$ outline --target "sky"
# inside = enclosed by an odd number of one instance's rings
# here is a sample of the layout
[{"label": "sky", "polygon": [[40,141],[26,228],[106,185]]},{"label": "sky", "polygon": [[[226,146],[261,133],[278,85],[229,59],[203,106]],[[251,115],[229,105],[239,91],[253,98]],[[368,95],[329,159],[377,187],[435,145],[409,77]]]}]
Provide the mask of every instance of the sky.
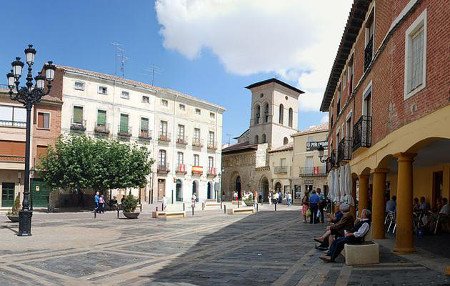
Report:
[{"label": "sky", "polygon": [[351,6],[353,0],[123,0],[0,0],[2,36],[0,43],[0,74],[3,69],[5,76],[0,78],[0,84],[6,84],[6,74],[16,56],[24,57],[23,51],[31,42],[37,50],[35,66],[41,67],[47,60],[53,60],[56,64],[70,66],[104,73],[121,75],[120,62],[114,43],[119,43],[126,59],[124,73],[126,78],[173,89],[225,107],[223,127],[223,143],[235,142],[232,138],[240,135],[249,127],[251,93],[244,87],[253,83],[274,77],[304,91],[299,104],[299,131],[328,121],[327,114],[318,111]]}]

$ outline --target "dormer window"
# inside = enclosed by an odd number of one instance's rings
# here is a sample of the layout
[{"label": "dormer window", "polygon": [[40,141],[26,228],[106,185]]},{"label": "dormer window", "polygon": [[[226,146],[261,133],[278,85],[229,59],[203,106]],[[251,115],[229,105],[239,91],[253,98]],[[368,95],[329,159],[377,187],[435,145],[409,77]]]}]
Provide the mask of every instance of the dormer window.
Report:
[{"label": "dormer window", "polygon": [[168,105],[168,100],[164,99],[161,99],[161,105],[167,107]]},{"label": "dormer window", "polygon": [[197,115],[201,115],[201,110],[197,108],[196,107],[195,112]]},{"label": "dormer window", "polygon": [[99,86],[98,91],[99,94],[103,94],[106,95],[108,90],[107,91],[107,87],[101,86]]},{"label": "dormer window", "polygon": [[122,91],[121,96],[121,98],[125,99],[129,99],[129,92],[126,91]]},{"label": "dormer window", "polygon": [[81,81],[76,81],[74,85],[74,89],[77,90],[81,90],[82,92],[85,88],[85,83]]},{"label": "dormer window", "polygon": [[149,97],[147,96],[142,96],[142,102],[145,103],[149,103]]}]

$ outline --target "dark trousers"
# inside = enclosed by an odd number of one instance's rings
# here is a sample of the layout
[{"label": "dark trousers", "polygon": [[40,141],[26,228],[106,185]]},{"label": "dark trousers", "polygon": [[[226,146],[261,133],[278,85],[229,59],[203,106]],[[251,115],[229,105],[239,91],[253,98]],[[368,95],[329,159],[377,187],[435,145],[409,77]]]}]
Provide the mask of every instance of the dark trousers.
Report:
[{"label": "dark trousers", "polygon": [[335,239],[330,247],[329,252],[332,261],[334,261],[337,256],[341,253],[344,248],[344,245],[347,243],[361,243],[361,240],[358,238],[353,237],[355,236],[350,236],[346,237],[342,237]]},{"label": "dark trousers", "polygon": [[310,208],[311,212],[310,221],[311,224],[317,222],[317,217],[318,205],[313,203],[310,203]]},{"label": "dark trousers", "polygon": [[320,217],[320,222],[324,223],[324,207],[322,204],[320,207],[319,205]]}]

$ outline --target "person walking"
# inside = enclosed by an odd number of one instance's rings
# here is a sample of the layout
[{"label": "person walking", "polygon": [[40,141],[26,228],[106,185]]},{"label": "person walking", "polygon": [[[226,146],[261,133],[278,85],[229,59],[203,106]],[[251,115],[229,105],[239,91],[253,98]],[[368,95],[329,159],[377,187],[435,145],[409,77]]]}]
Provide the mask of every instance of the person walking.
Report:
[{"label": "person walking", "polygon": [[94,197],[95,207],[94,212],[97,212],[98,214],[99,210],[99,202],[100,196],[98,191],[97,191]]},{"label": "person walking", "polygon": [[317,188],[317,195],[319,196],[319,200],[318,207],[320,214],[320,222],[323,223],[324,223],[324,208],[326,204],[326,201],[324,196],[321,192],[321,189],[319,188]]},{"label": "person walking", "polygon": [[308,209],[309,209],[309,193],[307,192],[306,191],[302,199],[302,212],[304,220],[302,221],[305,223],[307,223],[307,218],[306,214]]},{"label": "person walking", "polygon": [[283,200],[281,189],[278,193],[278,203],[281,204],[282,204],[282,198]]},{"label": "person walking", "polygon": [[273,193],[274,192],[270,191],[268,196],[269,204],[270,205],[272,205],[273,195]]},{"label": "person walking", "polygon": [[99,198],[98,207],[99,211],[97,212],[101,213],[104,213],[105,207],[105,202],[104,197],[102,194]]},{"label": "person walking", "polygon": [[312,194],[309,199],[309,206],[311,210],[310,224],[314,224],[318,222],[317,215],[318,210],[318,206],[320,199],[315,190],[314,191],[313,189]]}]

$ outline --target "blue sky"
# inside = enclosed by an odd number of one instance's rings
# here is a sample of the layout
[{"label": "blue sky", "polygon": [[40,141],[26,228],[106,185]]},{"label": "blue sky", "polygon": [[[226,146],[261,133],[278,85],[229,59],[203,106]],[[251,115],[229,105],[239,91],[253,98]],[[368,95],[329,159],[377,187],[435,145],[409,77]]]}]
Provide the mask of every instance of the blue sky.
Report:
[{"label": "blue sky", "polygon": [[[115,73],[115,47],[110,43],[120,43],[128,59],[125,64],[125,77],[150,84],[152,79],[150,69],[153,65],[158,67],[154,82],[158,86],[171,88],[223,106],[228,110],[224,113],[223,141],[239,135],[248,128],[250,116],[250,92],[243,87],[258,81],[274,77],[306,91],[299,111],[299,129],[301,130],[326,120],[318,108],[350,6],[351,0],[336,0],[328,12],[323,12],[323,0],[312,1],[298,0],[231,0],[227,1],[207,0],[135,0],[131,1],[117,0],[17,0],[1,2],[2,14],[0,22],[3,31],[0,46],[0,68],[5,75],[9,71],[11,61],[17,56],[23,57],[23,49],[31,42],[37,50],[36,65],[40,67],[44,61],[53,60],[56,64],[65,65],[111,74]],[[6,83],[6,75],[0,82]],[[335,16],[327,18],[327,13]]]}]

